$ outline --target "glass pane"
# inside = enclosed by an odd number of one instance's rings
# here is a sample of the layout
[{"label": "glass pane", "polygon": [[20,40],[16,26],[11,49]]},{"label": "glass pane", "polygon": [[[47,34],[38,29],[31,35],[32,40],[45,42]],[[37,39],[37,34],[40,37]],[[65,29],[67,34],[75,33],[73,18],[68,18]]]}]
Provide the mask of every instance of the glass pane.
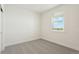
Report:
[{"label": "glass pane", "polygon": [[64,30],[64,16],[55,16],[53,19],[53,29],[56,30]]}]

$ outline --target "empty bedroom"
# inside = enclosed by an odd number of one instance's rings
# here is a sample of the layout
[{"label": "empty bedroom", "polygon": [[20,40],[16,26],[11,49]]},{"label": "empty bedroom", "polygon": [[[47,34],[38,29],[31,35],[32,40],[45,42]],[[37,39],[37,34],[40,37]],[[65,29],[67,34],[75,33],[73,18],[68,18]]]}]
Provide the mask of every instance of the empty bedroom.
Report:
[{"label": "empty bedroom", "polygon": [[0,4],[0,54],[79,54],[79,4]]}]

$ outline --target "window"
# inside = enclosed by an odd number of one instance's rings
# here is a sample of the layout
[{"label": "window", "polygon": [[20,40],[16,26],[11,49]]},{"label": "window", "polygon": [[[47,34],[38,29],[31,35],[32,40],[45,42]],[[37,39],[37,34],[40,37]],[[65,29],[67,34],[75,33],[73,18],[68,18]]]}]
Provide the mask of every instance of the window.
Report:
[{"label": "window", "polygon": [[56,13],[58,14],[54,14],[54,16],[52,18],[52,29],[56,31],[64,31],[64,17],[63,13]]}]

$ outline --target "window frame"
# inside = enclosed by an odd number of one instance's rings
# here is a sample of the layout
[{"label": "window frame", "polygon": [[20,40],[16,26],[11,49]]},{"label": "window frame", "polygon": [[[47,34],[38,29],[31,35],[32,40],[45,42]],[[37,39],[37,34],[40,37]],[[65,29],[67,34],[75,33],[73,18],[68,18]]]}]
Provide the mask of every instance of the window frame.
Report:
[{"label": "window frame", "polygon": [[[54,15],[51,17],[51,26],[53,31],[60,32],[64,32],[64,27],[65,26],[64,23],[63,23],[64,26],[63,25],[63,30],[55,30],[53,26],[54,24],[54,17],[56,17],[63,16],[64,19],[64,13],[65,12],[57,12],[52,14]],[[64,22],[65,18],[63,21]]]}]

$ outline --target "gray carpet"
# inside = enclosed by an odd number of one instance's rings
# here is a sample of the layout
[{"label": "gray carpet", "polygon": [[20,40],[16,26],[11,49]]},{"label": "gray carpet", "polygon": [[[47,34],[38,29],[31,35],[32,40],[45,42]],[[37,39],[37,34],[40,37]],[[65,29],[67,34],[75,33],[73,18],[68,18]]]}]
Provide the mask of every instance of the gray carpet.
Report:
[{"label": "gray carpet", "polygon": [[2,51],[2,54],[78,54],[79,52],[79,51],[74,50],[66,47],[64,47],[60,45],[58,45],[54,43],[52,43],[48,41],[41,39],[37,40],[35,40],[28,42],[23,43],[11,46],[5,48],[5,51]]}]

